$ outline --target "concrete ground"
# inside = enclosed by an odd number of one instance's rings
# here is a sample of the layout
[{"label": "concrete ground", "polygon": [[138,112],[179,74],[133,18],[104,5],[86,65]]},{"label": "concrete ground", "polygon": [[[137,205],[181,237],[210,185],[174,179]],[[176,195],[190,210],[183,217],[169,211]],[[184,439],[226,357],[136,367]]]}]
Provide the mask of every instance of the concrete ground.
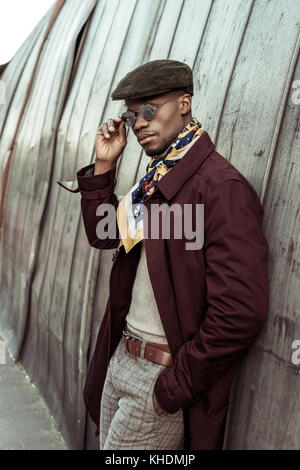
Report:
[{"label": "concrete ground", "polygon": [[14,363],[5,347],[5,353],[4,350],[3,339],[0,335],[0,450],[69,450],[63,438],[57,429],[54,419],[51,415],[43,399],[35,387],[30,381],[21,365]]}]

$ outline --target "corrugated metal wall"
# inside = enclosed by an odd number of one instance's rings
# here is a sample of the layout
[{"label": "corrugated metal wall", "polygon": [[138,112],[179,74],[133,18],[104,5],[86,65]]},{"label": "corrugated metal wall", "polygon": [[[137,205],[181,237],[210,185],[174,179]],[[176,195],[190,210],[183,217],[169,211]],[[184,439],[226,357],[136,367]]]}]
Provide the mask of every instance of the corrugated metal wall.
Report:
[{"label": "corrugated metal wall", "polygon": [[[292,82],[300,78],[299,47],[300,2],[292,0],[69,0],[56,3],[58,14],[45,41],[45,32],[55,8],[51,8],[5,69],[1,78],[7,85],[7,105],[0,107],[0,173],[6,196],[2,200],[0,328],[14,357],[20,360],[34,383],[39,387],[71,448],[99,448],[94,426],[86,416],[82,393],[88,364],[107,300],[112,253],[93,249],[88,246],[80,213],[80,195],[68,193],[56,184],[56,180],[75,181],[78,169],[94,161],[94,142],[99,123],[118,114],[122,102],[111,102],[110,92],[127,72],[149,60],[168,58],[185,61],[193,68],[195,87],[192,110],[216,144],[219,152],[245,174],[260,196],[264,206],[264,229],[270,245],[271,296],[268,321],[247,358],[241,363],[233,393],[227,428],[225,448],[260,449],[299,448],[299,367],[291,363],[292,341],[300,339],[298,287],[299,273],[299,227],[298,218],[299,168],[296,159],[299,154],[299,107],[292,99]],[[118,164],[117,194],[124,194],[144,173],[148,159],[141,151],[133,135],[129,133],[127,146]],[[26,92],[38,57],[37,67],[28,98]],[[21,120],[14,139],[15,128],[21,113]]]}]

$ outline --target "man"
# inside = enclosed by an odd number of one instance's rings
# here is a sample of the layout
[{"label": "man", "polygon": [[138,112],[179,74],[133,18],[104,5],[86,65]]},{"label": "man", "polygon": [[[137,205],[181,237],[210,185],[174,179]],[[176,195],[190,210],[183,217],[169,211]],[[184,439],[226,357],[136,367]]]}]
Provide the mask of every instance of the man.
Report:
[{"label": "man", "polygon": [[[268,296],[268,249],[261,225],[262,208],[255,190],[242,174],[215,150],[215,146],[192,113],[193,79],[191,70],[186,64],[171,60],[159,60],[149,62],[128,73],[119,83],[111,96],[115,100],[124,99],[127,110],[122,116],[103,123],[96,134],[96,162],[81,169],[77,174],[84,225],[90,245],[99,249],[116,249],[110,279],[110,292],[84,389],[85,404],[100,433],[100,449],[221,449],[231,386],[237,363],[245,355],[261,328],[267,314]],[[126,145],[125,122],[130,126],[149,159],[145,174],[119,202],[114,192],[116,164]],[[196,240],[200,230],[204,232],[203,245],[190,241],[190,232],[175,236],[177,216],[167,236],[160,225],[158,229],[159,236],[150,236],[157,228],[151,209],[162,206],[182,209],[188,225],[193,226]],[[204,222],[199,225],[198,208],[204,204]],[[109,211],[109,207],[116,209],[116,213]]]}]

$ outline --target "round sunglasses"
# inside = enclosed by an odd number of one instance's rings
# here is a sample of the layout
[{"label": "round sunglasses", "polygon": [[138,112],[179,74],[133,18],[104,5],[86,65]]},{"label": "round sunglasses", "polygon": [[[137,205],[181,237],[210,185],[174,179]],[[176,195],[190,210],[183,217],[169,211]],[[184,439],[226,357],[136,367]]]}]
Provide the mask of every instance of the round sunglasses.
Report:
[{"label": "round sunglasses", "polygon": [[173,100],[175,99],[173,98],[163,103],[157,105],[147,104],[142,104],[137,112],[133,112],[128,110],[124,112],[120,115],[120,117],[124,122],[127,126],[131,127],[135,127],[134,126],[137,120],[138,114],[140,114],[145,120],[150,121],[154,118],[156,110],[165,104]]}]

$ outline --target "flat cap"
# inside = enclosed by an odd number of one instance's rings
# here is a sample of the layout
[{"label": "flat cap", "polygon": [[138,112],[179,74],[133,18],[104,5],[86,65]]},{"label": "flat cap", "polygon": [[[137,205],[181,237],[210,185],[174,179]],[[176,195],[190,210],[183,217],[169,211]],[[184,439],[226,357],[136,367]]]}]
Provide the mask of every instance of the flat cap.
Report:
[{"label": "flat cap", "polygon": [[169,92],[176,89],[180,89],[193,96],[193,74],[191,69],[186,63],[174,60],[165,59],[161,60],[154,60],[146,63],[138,67],[124,76],[119,83],[111,95],[112,100],[131,99],[135,99]]}]

